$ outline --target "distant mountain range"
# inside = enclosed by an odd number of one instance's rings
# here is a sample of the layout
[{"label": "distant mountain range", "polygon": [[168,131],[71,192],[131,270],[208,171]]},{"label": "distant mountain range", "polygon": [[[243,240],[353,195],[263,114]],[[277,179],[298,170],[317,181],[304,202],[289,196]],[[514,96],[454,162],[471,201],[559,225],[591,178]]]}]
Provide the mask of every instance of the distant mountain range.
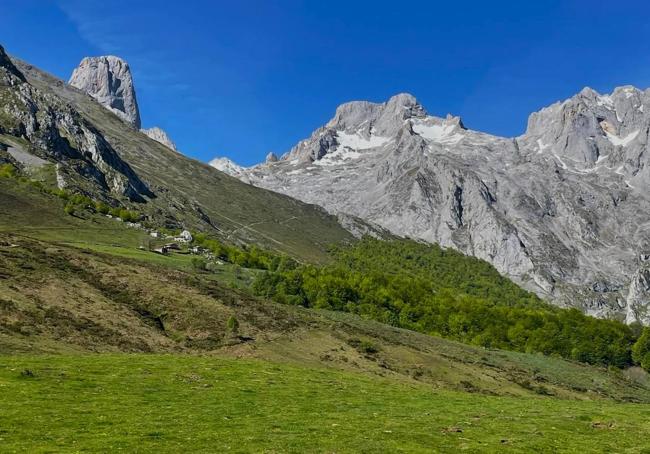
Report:
[{"label": "distant mountain range", "polygon": [[401,93],[384,103],[350,102],[338,107],[333,118],[279,159],[245,168],[219,158],[211,162],[215,167],[253,185],[283,193],[309,203],[319,204],[333,214],[349,214],[398,234],[440,244],[486,260],[504,274],[558,305],[579,307],[591,315],[650,323],[650,202],[650,155],[648,145],[650,126],[650,92],[625,85],[604,96],[587,87],[569,100],[561,101],[530,115],[526,133],[516,138],[499,137],[466,128],[459,117],[441,118],[429,115],[413,96]]},{"label": "distant mountain range", "polygon": [[[489,261],[503,274],[558,305],[577,307],[592,315],[650,324],[650,178],[648,144],[650,128],[650,93],[626,85],[605,96],[587,88],[573,97],[531,114],[525,134],[515,138],[504,138],[467,129],[459,117],[434,117],[410,94],[398,94],[384,103],[357,101],[340,105],[331,120],[280,158],[270,153],[265,162],[246,169],[223,157],[210,162],[217,171],[181,155],[163,129],[142,130],[133,80],[128,64],[115,56],[85,58],[66,84],[20,61],[13,62],[2,50],[0,54],[3,104],[0,125],[0,142],[10,142],[14,149],[56,164],[57,184],[105,199],[139,204],[148,216],[168,225],[214,231],[228,239],[261,242],[304,258],[321,252],[329,244],[364,234],[405,236],[443,245]],[[320,205],[334,217],[309,204]],[[149,137],[166,146],[154,146]],[[224,172],[248,184],[226,177]]]}]

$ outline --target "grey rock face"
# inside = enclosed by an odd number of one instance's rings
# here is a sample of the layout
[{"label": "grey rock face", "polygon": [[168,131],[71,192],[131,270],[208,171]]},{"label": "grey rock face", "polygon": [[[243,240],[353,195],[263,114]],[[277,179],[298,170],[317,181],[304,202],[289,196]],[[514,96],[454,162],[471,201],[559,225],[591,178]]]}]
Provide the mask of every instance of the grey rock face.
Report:
[{"label": "grey rock face", "polygon": [[210,161],[209,165],[229,175],[233,176],[242,180],[248,183],[246,175],[246,168],[238,165],[231,160],[225,157],[223,158],[216,158]]},{"label": "grey rock face", "polygon": [[123,60],[114,56],[102,56],[98,57],[85,57],[74,71],[70,79],[69,84],[87,93],[94,98],[101,104],[113,112],[125,121],[140,129],[141,123],[132,75],[128,64]]},{"label": "grey rock face", "polygon": [[144,197],[154,196],[147,186],[118,154],[98,131],[89,123],[70,105],[32,86],[0,48],[0,97],[3,101],[0,106],[0,134],[5,134],[26,139],[30,145],[29,152],[48,161],[57,163],[57,180],[60,187],[73,187],[83,193],[90,187],[98,188],[117,197],[126,197],[134,201],[144,201]]},{"label": "grey rock face", "polygon": [[332,213],[357,217],[397,234],[434,242],[486,260],[503,273],[557,305],[578,307],[591,315],[650,323],[650,277],[639,257],[650,257],[650,154],[647,146],[650,127],[650,92],[622,86],[606,96],[589,89],[530,115],[526,133],[516,138],[504,138],[466,129],[459,117],[431,117],[411,95],[397,95],[385,103],[353,102],[339,106],[333,118],[277,161],[248,168],[238,168],[230,174],[253,184],[323,206]]},{"label": "grey rock face", "polygon": [[142,132],[152,139],[166,146],[174,151],[178,151],[175,144],[169,137],[165,131],[158,127],[153,127],[148,129],[141,129],[141,133]]}]

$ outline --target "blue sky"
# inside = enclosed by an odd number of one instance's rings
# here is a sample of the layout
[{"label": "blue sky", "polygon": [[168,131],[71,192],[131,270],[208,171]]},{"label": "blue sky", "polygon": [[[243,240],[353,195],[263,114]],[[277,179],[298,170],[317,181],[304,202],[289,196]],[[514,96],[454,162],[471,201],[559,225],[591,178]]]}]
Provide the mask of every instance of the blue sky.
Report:
[{"label": "blue sky", "polygon": [[3,0],[0,4],[0,43],[11,53],[66,80],[83,56],[113,54],[125,58],[132,66],[144,127],[163,126],[184,153],[204,161],[224,155],[246,165],[261,161],[270,150],[281,154],[328,120],[339,103],[360,99],[382,101],[399,92],[413,93],[431,114],[442,116],[449,112],[461,116],[467,127],[510,137],[523,132],[530,112],[577,92],[586,85],[606,93],[617,85],[632,84],[644,89],[650,85],[650,3],[639,1],[449,1],[257,1],[192,1],[172,2],[68,0]]}]

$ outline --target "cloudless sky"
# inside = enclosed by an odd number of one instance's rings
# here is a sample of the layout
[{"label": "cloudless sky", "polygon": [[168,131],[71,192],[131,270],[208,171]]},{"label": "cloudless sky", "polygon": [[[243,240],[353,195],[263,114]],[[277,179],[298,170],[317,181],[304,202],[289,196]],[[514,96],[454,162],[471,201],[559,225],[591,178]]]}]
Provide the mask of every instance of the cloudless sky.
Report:
[{"label": "cloudless sky", "polygon": [[216,156],[227,156],[246,166],[262,160],[268,151],[283,153],[331,118],[338,104],[361,99],[382,102],[398,92],[412,92],[432,115],[459,114],[468,128],[512,137],[525,131],[528,114],[552,102],[570,97],[586,85],[605,93],[622,84],[650,87],[650,1],[416,1],[245,1],[29,0],[0,0],[0,42],[9,52],[65,80],[84,56],[114,54],[128,61],[132,69],[144,127],[159,126],[165,129],[185,154],[207,161]]}]

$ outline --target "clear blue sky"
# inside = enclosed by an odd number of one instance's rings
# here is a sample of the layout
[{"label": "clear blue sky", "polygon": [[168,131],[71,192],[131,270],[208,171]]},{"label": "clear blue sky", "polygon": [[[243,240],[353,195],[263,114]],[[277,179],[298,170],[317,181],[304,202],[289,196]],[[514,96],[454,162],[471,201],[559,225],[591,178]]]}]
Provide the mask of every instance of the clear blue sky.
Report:
[{"label": "clear blue sky", "polygon": [[468,127],[510,137],[522,133],[529,113],[588,86],[604,93],[623,83],[650,88],[650,2],[638,1],[415,1],[200,1],[186,0],[160,3],[152,1],[34,0],[1,0],[0,5],[0,41],[8,51],[66,80],[83,56],[113,54],[126,58],[133,70],[144,126],[158,125],[166,129],[184,153],[205,161],[215,156],[227,156],[245,165],[260,161],[269,150],[282,153],[328,120],[339,103],[359,99],[382,101],[399,92],[412,92],[432,115],[458,114]]}]

